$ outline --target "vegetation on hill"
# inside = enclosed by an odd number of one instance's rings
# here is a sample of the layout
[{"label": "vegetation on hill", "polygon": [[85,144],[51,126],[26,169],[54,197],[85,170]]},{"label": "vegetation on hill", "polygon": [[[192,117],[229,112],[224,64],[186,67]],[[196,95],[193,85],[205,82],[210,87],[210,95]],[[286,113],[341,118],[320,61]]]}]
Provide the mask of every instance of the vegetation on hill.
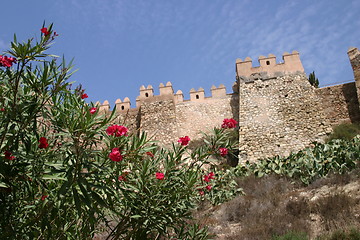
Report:
[{"label": "vegetation on hill", "polygon": [[301,181],[303,184],[307,185],[313,182],[314,180],[325,177],[331,173],[335,173],[340,174],[348,172],[359,166],[360,156],[360,136],[358,136],[349,141],[339,139],[335,139],[325,144],[315,143],[313,147],[302,150],[295,153],[291,153],[288,157],[282,157],[276,156],[271,158],[261,159],[254,163],[246,162],[245,165],[241,165],[237,167],[236,172],[238,176],[255,174],[253,175],[260,177],[269,174],[274,174]]},{"label": "vegetation on hill", "polygon": [[316,78],[315,73],[313,70],[313,72],[309,74],[309,78],[308,79],[310,84],[315,87],[318,88],[319,86],[319,81],[317,77]]},{"label": "vegetation on hill", "polygon": [[343,123],[334,127],[332,132],[327,139],[327,143],[328,142],[334,139],[350,140],[354,138],[355,136],[360,134],[360,124],[358,123]]}]

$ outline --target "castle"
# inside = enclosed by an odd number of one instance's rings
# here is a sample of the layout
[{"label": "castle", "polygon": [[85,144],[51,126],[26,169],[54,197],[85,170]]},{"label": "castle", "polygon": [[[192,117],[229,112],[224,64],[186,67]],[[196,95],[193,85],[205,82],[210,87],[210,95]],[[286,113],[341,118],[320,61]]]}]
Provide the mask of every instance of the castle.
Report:
[{"label": "castle", "polygon": [[[315,141],[322,141],[332,131],[332,127],[343,122],[355,122],[360,120],[359,102],[360,98],[360,51],[356,48],[349,48],[348,55],[354,72],[355,82],[320,88],[311,86],[306,75],[297,51],[282,54],[283,63],[277,63],[275,55],[262,56],[258,59],[260,66],[252,67],[252,61],[248,56],[243,62],[240,58],[236,60],[236,81],[233,86],[233,93],[227,94],[224,85],[211,87],[211,97],[205,97],[204,89],[190,89],[190,100],[185,100],[181,89],[175,93],[170,82],[159,86],[159,95],[155,95],[152,85],[140,87],[140,94],[136,100],[136,107],[132,109],[129,97],[122,100],[118,99],[115,103],[116,107],[116,122],[127,126],[133,131],[139,130],[147,132],[151,139],[156,140],[165,145],[175,142],[178,138],[186,135],[193,139],[200,138],[201,132],[205,132],[214,127],[220,126],[224,118],[235,118],[239,123],[239,151],[240,161],[254,161],[260,158],[278,155],[288,155],[291,151],[295,151],[303,148]],[[106,114],[110,112],[110,103],[106,100],[103,104],[97,103],[100,107],[100,112]]]}]

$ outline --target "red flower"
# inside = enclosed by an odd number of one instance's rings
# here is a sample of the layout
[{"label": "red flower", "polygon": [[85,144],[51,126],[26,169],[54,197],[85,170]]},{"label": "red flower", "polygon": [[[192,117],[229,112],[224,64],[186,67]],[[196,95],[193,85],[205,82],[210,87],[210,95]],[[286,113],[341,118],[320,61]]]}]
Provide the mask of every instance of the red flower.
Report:
[{"label": "red flower", "polygon": [[8,151],[5,151],[4,155],[6,155],[4,157],[9,160],[14,160],[15,158],[16,157],[12,156],[12,153]]},{"label": "red flower", "polygon": [[38,147],[41,149],[47,148],[49,145],[46,138],[44,137],[40,137],[39,142],[40,143]]},{"label": "red flower", "polygon": [[88,95],[85,93],[84,92],[81,96],[81,100],[82,99],[88,98]]},{"label": "red flower", "polygon": [[178,141],[180,143],[181,143],[182,146],[187,146],[190,140],[191,139],[187,136],[183,137],[180,137]]},{"label": "red flower", "polygon": [[93,107],[94,108],[90,108],[89,112],[91,113],[89,114],[95,114],[97,110],[97,108]]},{"label": "red flower", "polygon": [[228,149],[226,148],[219,148],[220,155],[223,157],[227,155],[228,153]]},{"label": "red flower", "polygon": [[150,156],[152,159],[154,156],[155,155],[151,152],[146,152],[146,155]]},{"label": "red flower", "polygon": [[204,175],[203,181],[204,180],[206,182],[210,182],[211,179],[210,178],[208,175]]},{"label": "red flower", "polygon": [[0,66],[9,67],[11,67],[13,63],[16,63],[16,58],[4,56],[0,55]]},{"label": "red flower", "polygon": [[158,172],[155,174],[157,179],[159,180],[163,180],[164,178],[164,174],[160,172]]},{"label": "red flower", "polygon": [[113,161],[118,162],[122,160],[123,158],[122,154],[121,156],[121,150],[120,152],[119,148],[113,148],[110,154],[109,153],[109,158]]},{"label": "red flower", "polygon": [[48,28],[43,27],[45,28],[41,28],[40,30],[44,35],[45,36],[49,35],[51,33],[46,29]]},{"label": "red flower", "polygon": [[120,136],[126,136],[128,131],[129,130],[125,127],[120,125],[111,125],[113,126],[109,126],[106,131],[108,135],[119,137]]},{"label": "red flower", "polygon": [[232,118],[228,119],[224,119],[223,121],[223,125],[222,123],[221,127],[226,129],[227,128],[235,128],[237,124],[237,121]]},{"label": "red flower", "polygon": [[5,108],[0,108],[0,111],[3,112],[5,111]]},{"label": "red flower", "polygon": [[118,181],[126,181],[126,177],[124,176],[119,176],[118,179]]},{"label": "red flower", "polygon": [[212,186],[211,185],[207,185],[206,188],[206,189],[210,191],[212,188]]},{"label": "red flower", "polygon": [[44,201],[48,196],[49,195],[42,195],[41,200]]},{"label": "red flower", "polygon": [[200,190],[199,191],[199,195],[203,196],[205,193],[204,191]]},{"label": "red flower", "polygon": [[210,182],[210,180],[214,179],[215,174],[212,172],[208,173],[210,174],[204,175],[203,180],[206,182]]}]

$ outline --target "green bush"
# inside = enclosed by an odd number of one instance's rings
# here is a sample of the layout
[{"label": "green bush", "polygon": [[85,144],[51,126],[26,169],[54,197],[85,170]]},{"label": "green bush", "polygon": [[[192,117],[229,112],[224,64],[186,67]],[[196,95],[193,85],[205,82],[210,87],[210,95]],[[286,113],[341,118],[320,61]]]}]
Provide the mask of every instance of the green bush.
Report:
[{"label": "green bush", "polygon": [[332,233],[327,235],[323,235],[315,239],[320,240],[339,240],[337,239],[346,240],[360,240],[360,232],[358,229],[352,228],[349,230],[337,230]]},{"label": "green bush", "polygon": [[334,139],[350,140],[360,133],[360,125],[356,123],[344,123],[334,127],[333,131],[329,136],[327,139],[327,143],[328,142]]},{"label": "green bush", "polygon": [[277,156],[270,158],[262,159],[252,163],[247,162],[245,165],[239,166],[235,169],[235,174],[238,176],[248,175],[253,174],[258,177],[261,177],[268,174],[275,174],[299,180],[304,184],[307,185],[315,180],[326,176],[330,173],[341,174],[352,170],[359,166],[360,152],[360,136],[358,136],[349,141],[336,139],[324,144],[314,143],[314,148],[307,148],[296,153],[292,153],[287,157],[281,157]]},{"label": "green bush", "polygon": [[188,137],[181,138],[179,143],[173,144],[171,149],[164,149],[148,139],[145,133],[129,133],[125,126],[117,125],[115,121],[115,108],[110,115],[102,115],[94,104],[88,104],[83,100],[88,96],[81,87],[72,90],[69,79],[72,74],[72,65],[58,60],[56,56],[45,53],[57,36],[50,26],[41,28],[41,34],[38,41],[33,38],[21,43],[14,37],[10,50],[0,57],[0,210],[0,234],[3,239],[90,239],[98,232],[108,232],[108,239],[158,239],[162,238],[201,239],[208,239],[207,228],[196,224],[191,212],[205,199],[217,204],[229,199],[241,191],[233,180],[233,172],[221,170],[210,158],[214,154],[219,155],[219,148],[231,148],[226,138],[232,130],[235,121],[227,119],[227,127],[214,130],[217,135],[213,137],[214,144],[200,146],[190,153],[187,148]]},{"label": "green bush", "polygon": [[271,239],[273,240],[307,240],[309,239],[306,234],[307,233],[290,232],[286,234],[281,236],[276,236]]},{"label": "green bush", "polygon": [[314,70],[313,72],[309,74],[309,78],[308,79],[310,84],[313,86],[317,88],[319,87],[319,81],[317,77],[315,75]]}]

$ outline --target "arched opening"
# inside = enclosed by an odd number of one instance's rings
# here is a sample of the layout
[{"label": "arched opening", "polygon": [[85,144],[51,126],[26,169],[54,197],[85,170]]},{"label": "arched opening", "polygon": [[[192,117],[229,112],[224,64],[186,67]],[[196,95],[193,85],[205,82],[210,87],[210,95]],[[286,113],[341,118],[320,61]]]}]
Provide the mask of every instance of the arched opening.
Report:
[{"label": "arched opening", "polygon": [[145,93],[145,97],[149,97],[148,93]]},{"label": "arched opening", "polygon": [[124,106],[121,106],[121,110],[124,110],[125,109]]},{"label": "arched opening", "polygon": [[199,99],[199,95],[196,95],[196,99]]},{"label": "arched opening", "polygon": [[270,61],[266,61],[266,65],[270,65]]}]

